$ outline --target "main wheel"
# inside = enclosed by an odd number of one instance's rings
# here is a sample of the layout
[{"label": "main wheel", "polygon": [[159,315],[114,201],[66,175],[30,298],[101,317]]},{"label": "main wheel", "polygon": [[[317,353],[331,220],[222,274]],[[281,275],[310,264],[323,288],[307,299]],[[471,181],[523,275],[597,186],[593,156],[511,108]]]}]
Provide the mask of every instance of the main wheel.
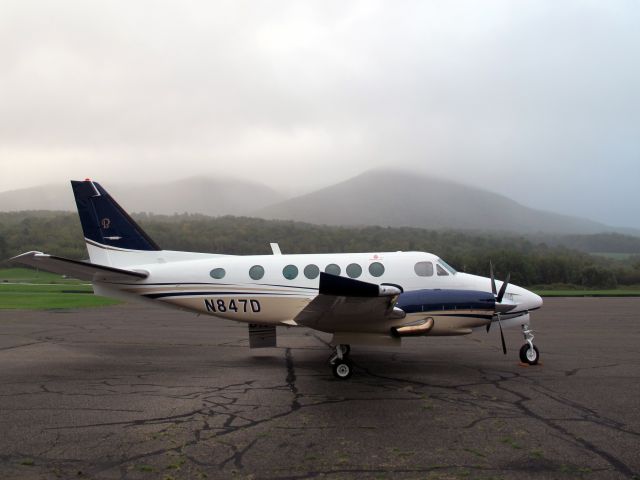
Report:
[{"label": "main wheel", "polygon": [[333,365],[333,373],[336,378],[344,380],[350,378],[353,372],[353,366],[351,362],[345,358],[341,360],[337,360]]},{"label": "main wheel", "polygon": [[535,344],[532,349],[530,345],[527,341],[521,348],[519,353],[520,359],[523,363],[527,363],[530,365],[534,365],[538,364],[539,359],[540,355],[538,350]]}]

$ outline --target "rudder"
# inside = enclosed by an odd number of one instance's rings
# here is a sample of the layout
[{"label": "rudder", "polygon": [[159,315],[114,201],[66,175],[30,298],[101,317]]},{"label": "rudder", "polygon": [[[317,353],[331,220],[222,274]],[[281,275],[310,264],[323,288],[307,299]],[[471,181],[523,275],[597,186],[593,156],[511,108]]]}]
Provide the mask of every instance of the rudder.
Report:
[{"label": "rudder", "polygon": [[[108,251],[160,251],[161,249],[110,195],[107,191],[97,183],[89,180],[71,182],[83,231],[90,257],[92,262],[110,265]],[[100,254],[96,249],[103,250]]]}]

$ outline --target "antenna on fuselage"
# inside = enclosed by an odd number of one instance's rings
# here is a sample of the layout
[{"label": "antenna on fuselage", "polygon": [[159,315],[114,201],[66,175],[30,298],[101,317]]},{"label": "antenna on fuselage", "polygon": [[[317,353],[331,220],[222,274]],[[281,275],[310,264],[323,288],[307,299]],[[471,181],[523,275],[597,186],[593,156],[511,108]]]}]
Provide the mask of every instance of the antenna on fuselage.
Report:
[{"label": "antenna on fuselage", "polygon": [[273,255],[282,255],[280,248],[278,243],[270,243],[270,246],[272,250]]}]

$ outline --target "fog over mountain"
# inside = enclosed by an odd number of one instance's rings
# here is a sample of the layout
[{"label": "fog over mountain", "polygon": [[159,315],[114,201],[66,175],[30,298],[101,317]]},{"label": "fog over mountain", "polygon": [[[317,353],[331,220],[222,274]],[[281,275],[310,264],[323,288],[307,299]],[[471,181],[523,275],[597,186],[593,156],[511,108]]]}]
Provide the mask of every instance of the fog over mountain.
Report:
[{"label": "fog over mountain", "polygon": [[[237,215],[335,225],[376,225],[397,227],[406,226],[430,229],[446,229],[521,233],[526,234],[588,234],[605,232],[640,233],[631,229],[616,228],[590,220],[533,209],[485,189],[406,171],[378,169],[366,172],[344,181],[292,198],[288,198],[269,187],[258,183],[229,178],[221,179],[193,177],[160,184],[148,184],[144,185],[108,183],[102,184],[126,210],[133,212],[147,212],[160,214],[197,213],[214,216],[225,215]],[[66,183],[0,193],[0,211],[27,210],[76,210],[70,186]]]},{"label": "fog over mountain", "polygon": [[535,208],[594,219],[602,223],[640,228],[640,3],[636,0],[440,0],[387,0],[171,1],[1,0],[0,21],[0,192],[87,176],[112,185],[128,182],[168,182],[187,176],[229,176],[268,185],[288,195],[298,195],[336,183],[373,168],[399,168],[479,186]]},{"label": "fog over mountain", "polygon": [[594,221],[532,209],[519,204],[504,196],[479,188],[405,171],[383,170],[372,170],[343,182],[262,209],[255,214],[263,218],[286,219],[333,225],[377,225],[397,227],[410,226],[432,229],[478,230],[529,233],[596,233],[615,230],[610,227]]},{"label": "fog over mountain", "polygon": [[[134,212],[148,212],[160,214],[189,213],[197,213],[214,216],[223,215],[244,215],[286,198],[274,190],[262,184],[227,178],[217,179],[205,177],[193,177],[159,184],[140,184],[106,183],[102,184],[107,190],[126,210]],[[62,184],[48,185],[5,192],[0,192],[0,211],[37,210],[75,210],[75,202],[70,184],[66,182]]]}]

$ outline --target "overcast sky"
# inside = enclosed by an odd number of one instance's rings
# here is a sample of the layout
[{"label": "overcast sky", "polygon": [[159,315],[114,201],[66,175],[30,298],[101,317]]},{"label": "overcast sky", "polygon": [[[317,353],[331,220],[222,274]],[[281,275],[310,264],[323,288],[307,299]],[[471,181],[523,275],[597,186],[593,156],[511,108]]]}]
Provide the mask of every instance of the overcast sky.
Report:
[{"label": "overcast sky", "polygon": [[635,0],[385,1],[144,1],[0,1],[0,191],[91,176],[105,184],[122,179],[160,181],[195,175],[233,176],[262,182],[291,194],[339,181],[371,168],[397,166],[484,187],[534,207],[583,216],[614,225],[640,227],[640,2]]}]

